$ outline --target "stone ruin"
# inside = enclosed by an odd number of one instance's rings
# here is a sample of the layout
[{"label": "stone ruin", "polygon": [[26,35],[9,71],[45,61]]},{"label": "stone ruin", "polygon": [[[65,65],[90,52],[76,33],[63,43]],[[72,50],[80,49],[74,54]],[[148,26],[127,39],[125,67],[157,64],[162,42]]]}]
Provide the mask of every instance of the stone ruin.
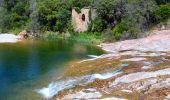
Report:
[{"label": "stone ruin", "polygon": [[92,20],[94,20],[97,14],[96,11],[97,10],[93,8],[93,9],[86,7],[84,8],[82,8],[80,13],[78,13],[75,9],[74,7],[72,10],[72,23],[73,27],[76,32],[84,32],[88,30],[89,24],[90,24]]}]

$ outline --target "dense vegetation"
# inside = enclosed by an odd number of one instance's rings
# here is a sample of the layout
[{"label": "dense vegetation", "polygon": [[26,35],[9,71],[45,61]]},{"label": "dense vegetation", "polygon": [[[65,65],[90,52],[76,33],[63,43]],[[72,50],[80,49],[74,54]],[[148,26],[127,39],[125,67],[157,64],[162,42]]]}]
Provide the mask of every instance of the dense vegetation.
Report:
[{"label": "dense vegetation", "polygon": [[30,31],[34,33],[44,33],[48,31],[52,32],[63,33],[69,33],[74,36],[73,26],[72,28],[71,21],[71,11],[74,6],[78,10],[84,7],[96,7],[98,15],[92,22],[87,33],[91,35],[97,32],[97,36],[100,35],[110,41],[122,39],[137,38],[140,32],[146,31],[151,27],[161,22],[165,22],[170,16],[170,0],[0,0],[0,32],[16,31],[17,32],[25,29]]}]

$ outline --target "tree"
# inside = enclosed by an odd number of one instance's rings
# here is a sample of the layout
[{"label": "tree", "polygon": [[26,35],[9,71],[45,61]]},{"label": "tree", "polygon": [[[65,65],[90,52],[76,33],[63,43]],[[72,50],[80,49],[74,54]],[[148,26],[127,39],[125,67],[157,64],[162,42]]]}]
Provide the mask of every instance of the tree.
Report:
[{"label": "tree", "polygon": [[170,4],[165,4],[167,5],[160,5],[157,11],[156,12],[157,15],[161,22],[162,21],[166,21],[170,16]]},{"label": "tree", "polygon": [[155,0],[157,4],[163,4],[170,3],[170,0]]}]

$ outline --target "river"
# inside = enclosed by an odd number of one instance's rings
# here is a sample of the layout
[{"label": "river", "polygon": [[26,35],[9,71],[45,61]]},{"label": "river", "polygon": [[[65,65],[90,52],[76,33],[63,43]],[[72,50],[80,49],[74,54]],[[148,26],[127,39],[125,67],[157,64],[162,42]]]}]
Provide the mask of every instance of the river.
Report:
[{"label": "river", "polygon": [[94,46],[90,45],[76,43],[69,41],[64,41],[66,42],[60,41],[53,42],[41,41],[22,41],[24,42],[10,43],[1,43],[0,46],[0,96],[0,100],[43,100],[43,99],[36,91],[36,90],[46,86],[50,83],[57,80],[60,76],[68,63],[72,61],[82,60],[85,59],[89,58],[93,55],[100,55],[104,52],[102,50]]}]

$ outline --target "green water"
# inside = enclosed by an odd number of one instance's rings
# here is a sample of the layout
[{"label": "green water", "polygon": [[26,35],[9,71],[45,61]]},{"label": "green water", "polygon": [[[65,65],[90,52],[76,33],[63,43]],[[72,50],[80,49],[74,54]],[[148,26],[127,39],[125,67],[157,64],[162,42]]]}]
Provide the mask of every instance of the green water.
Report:
[{"label": "green water", "polygon": [[28,42],[23,42],[11,44],[5,43],[7,44],[0,44],[0,100],[44,100],[41,96],[36,93],[36,89],[41,89],[41,88],[46,86],[53,81],[55,82],[59,77],[62,73],[64,68],[66,68],[66,64],[71,61],[76,60],[86,59],[89,58],[88,55],[99,55],[103,53],[103,51],[98,48],[94,46],[90,45],[75,43],[68,41],[63,42],[63,41],[50,42],[34,41],[26,41]]}]

